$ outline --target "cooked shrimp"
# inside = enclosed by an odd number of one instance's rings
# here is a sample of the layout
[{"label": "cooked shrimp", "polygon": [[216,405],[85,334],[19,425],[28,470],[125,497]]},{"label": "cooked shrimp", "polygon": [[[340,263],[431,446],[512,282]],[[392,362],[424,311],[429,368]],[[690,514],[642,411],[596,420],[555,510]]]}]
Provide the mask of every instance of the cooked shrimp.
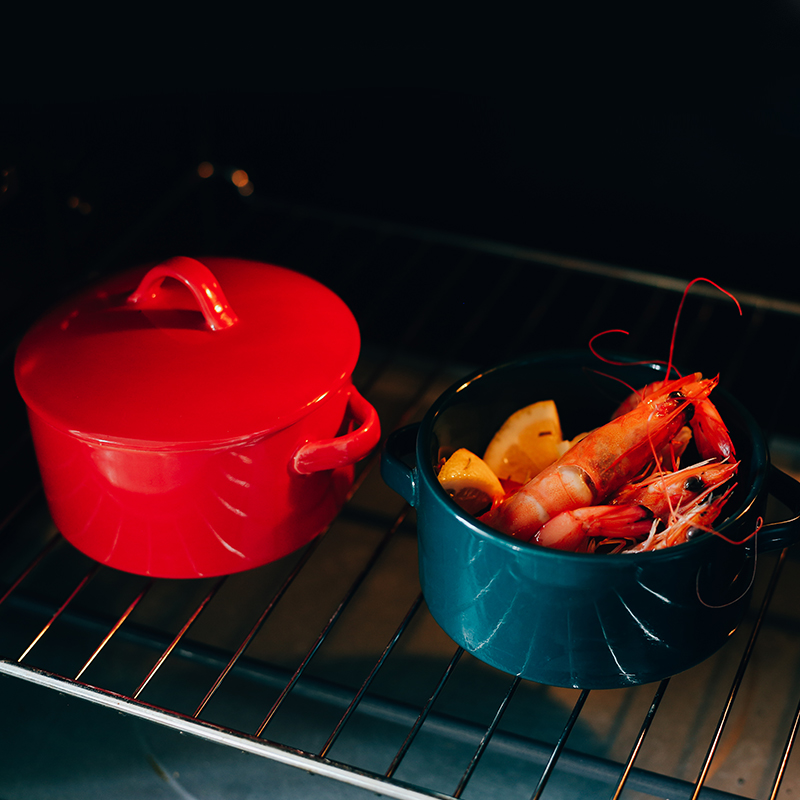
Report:
[{"label": "cooked shrimp", "polygon": [[551,548],[574,551],[585,551],[592,549],[590,540],[595,540],[594,546],[618,542],[632,545],[647,535],[656,533],[658,522],[668,526],[677,523],[701,496],[705,498],[725,484],[736,472],[739,463],[723,463],[708,461],[675,472],[655,474],[640,482],[625,485],[609,497],[604,505],[595,505],[562,512],[553,517],[534,533],[521,533],[516,536]]},{"label": "cooked shrimp", "polygon": [[689,508],[674,516],[667,527],[657,531],[655,529],[648,538],[624,552],[638,552],[661,549],[686,542],[694,536],[704,532],[713,532],[712,524],[716,521],[735,485],[731,485],[722,495],[715,495],[712,488],[702,493]]},{"label": "cooked shrimp", "polygon": [[716,379],[703,379],[697,374],[664,383],[645,397],[628,412],[593,431],[571,448],[558,460],[496,506],[480,519],[502,532],[529,538],[551,518],[560,513],[600,503],[623,484],[636,479],[660,451],[691,418],[696,403],[706,398],[716,385]]},{"label": "cooked shrimp", "polygon": [[[716,456],[723,459],[735,456],[735,450],[727,428],[724,423],[716,407],[710,399],[705,398],[695,403],[695,412],[690,422],[691,429],[694,436],[694,440],[701,457],[705,459]],[[623,415],[631,410],[650,395],[661,390],[666,381],[659,381],[650,384],[631,394],[616,410],[612,418]]]},{"label": "cooked shrimp", "polygon": [[625,485],[606,500],[610,504],[641,504],[650,509],[661,522],[668,523],[671,516],[678,514],[684,510],[704,492],[720,488],[734,476],[739,466],[739,462],[722,462],[707,460],[674,472],[658,472],[642,481]]},{"label": "cooked shrimp", "polygon": [[562,512],[553,517],[534,533],[530,540],[538,544],[556,549],[575,551],[586,551],[590,540],[594,538],[623,538],[635,541],[649,534],[653,527],[654,515],[652,511],[643,505],[633,504],[623,505],[595,505]]}]

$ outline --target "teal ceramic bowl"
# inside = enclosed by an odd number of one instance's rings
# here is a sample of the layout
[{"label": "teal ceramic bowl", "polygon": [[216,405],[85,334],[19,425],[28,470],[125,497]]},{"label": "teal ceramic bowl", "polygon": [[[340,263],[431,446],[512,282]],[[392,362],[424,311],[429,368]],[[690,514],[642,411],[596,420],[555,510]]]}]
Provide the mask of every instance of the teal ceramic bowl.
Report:
[{"label": "teal ceramic bowl", "polygon": [[741,463],[737,486],[715,528],[735,544],[709,532],[681,545],[655,552],[610,555],[563,552],[512,539],[477,521],[461,510],[439,485],[434,466],[461,446],[481,454],[496,430],[513,411],[537,400],[555,399],[566,436],[603,424],[629,391],[610,375],[637,387],[665,377],[660,365],[609,366],[588,353],[554,353],[516,361],[472,375],[449,389],[435,402],[421,423],[394,431],[381,454],[384,481],[417,510],[421,586],[434,619],[453,640],[477,658],[505,672],[544,684],[582,688],[616,688],[659,680],[688,669],[716,652],[739,626],[749,603],[756,565],[755,552],[787,546],[800,539],[800,517],[765,526],[751,539],[770,493],[800,514],[800,484],[771,466],[764,437],[750,414],[732,396],[717,388],[712,397],[729,428]]}]

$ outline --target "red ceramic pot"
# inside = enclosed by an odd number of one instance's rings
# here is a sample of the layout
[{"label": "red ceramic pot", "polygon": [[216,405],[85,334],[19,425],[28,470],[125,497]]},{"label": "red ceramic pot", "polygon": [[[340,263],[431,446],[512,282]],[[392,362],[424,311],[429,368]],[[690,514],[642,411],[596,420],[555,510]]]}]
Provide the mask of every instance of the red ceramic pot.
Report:
[{"label": "red ceramic pot", "polygon": [[311,541],[336,516],[353,481],[354,464],[373,449],[381,436],[376,412],[350,382],[361,344],[357,323],[346,305],[331,291],[310,278],[280,267],[234,259],[207,258],[202,262],[180,256],[152,268],[142,267],[118,276],[54,309],[29,331],[18,348],[15,366],[17,385],[25,401],[47,500],[55,522],[65,537],[90,557],[118,569],[157,577],[184,578],[234,573],[278,559]]}]

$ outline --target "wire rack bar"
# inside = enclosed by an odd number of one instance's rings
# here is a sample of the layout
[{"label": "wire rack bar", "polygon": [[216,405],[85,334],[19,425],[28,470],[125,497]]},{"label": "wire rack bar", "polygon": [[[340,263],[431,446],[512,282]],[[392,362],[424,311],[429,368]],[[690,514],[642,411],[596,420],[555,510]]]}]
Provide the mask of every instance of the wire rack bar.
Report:
[{"label": "wire rack bar", "polygon": [[208,592],[186,621],[175,637],[159,657],[151,669],[132,695],[132,699],[138,699],[141,694],[167,659],[173,652],[188,631],[225,582],[226,578],[225,576],[214,583]]},{"label": "wire rack bar", "polygon": [[520,677],[515,677],[510,684],[507,692],[497,709],[495,715],[483,736],[464,773],[460,780],[456,789],[453,793],[453,797],[460,798],[496,730],[503,716],[521,681]]},{"label": "wire rack bar", "polygon": [[264,609],[254,625],[240,643],[227,663],[219,674],[193,714],[193,718],[199,718],[206,706],[235,665],[239,662],[245,651],[295,580],[319,546],[324,536],[324,531],[317,539],[310,543],[308,547]]},{"label": "wire rack bar", "polygon": [[649,731],[661,701],[669,684],[669,677],[660,682],[639,733],[635,741],[628,758],[624,766],[621,778],[612,798],[612,800],[619,800],[640,750],[646,736]]},{"label": "wire rack bar", "polygon": [[[382,233],[385,237],[394,236],[412,238],[424,242],[462,248],[528,263],[543,264],[571,273],[581,273],[652,288],[681,295],[686,287],[686,280],[633,268],[565,255],[548,251],[480,237],[473,237],[401,223],[377,220],[263,197],[252,199],[265,209],[269,208],[326,222],[333,222],[341,226],[351,226]],[[790,315],[800,315],[800,304],[790,300],[742,291],[735,291],[738,300],[744,305]],[[697,293],[716,297],[713,288],[699,286]]]},{"label": "wire rack bar", "polygon": [[776,800],[785,774],[789,759],[793,749],[800,726],[800,702],[795,711],[791,727],[786,739],[779,765],[777,769],[769,797],[769,800]]},{"label": "wire rack bar", "polygon": [[773,570],[756,620],[751,631],[748,641],[732,683],[721,714],[699,773],[691,800],[697,800],[707,776],[737,695],[740,688],[759,633],[778,582],[787,552],[784,548]]},{"label": "wire rack bar", "polygon": [[42,487],[40,483],[37,482],[26,491],[22,493],[14,506],[9,510],[4,518],[0,522],[0,532],[4,531],[14,518],[26,508],[40,492]]},{"label": "wire rack bar", "polygon": [[383,552],[397,529],[398,525],[393,525],[383,536],[373,551],[370,558],[360,573],[351,584],[334,612],[325,626],[320,632],[317,638],[270,709],[257,729],[255,735],[260,736],[271,721],[281,706],[332,629]]},{"label": "wire rack bar", "polygon": [[320,758],[312,754],[283,745],[188,717],[167,709],[151,706],[107,690],[102,690],[43,671],[0,660],[0,673],[51,689],[185,733],[269,759],[399,800],[428,800],[432,798],[448,800],[447,795],[432,791],[426,791],[397,780],[389,780],[346,764]]},{"label": "wire rack bar", "polygon": [[[133,700],[127,696],[79,682],[39,669],[0,659],[0,674],[41,686],[214,742],[238,748],[254,754],[344,782],[370,789],[386,796],[412,800],[423,798],[446,798],[450,800],[452,796],[403,783],[391,776],[367,772],[278,743],[179,714],[175,711]],[[594,778],[610,785],[619,778],[619,763],[564,749],[559,757],[559,767],[568,773]],[[689,782],[634,767],[629,780],[630,788],[659,797],[688,797],[694,785]],[[492,742],[510,756],[529,759],[533,764],[546,765],[552,756],[552,747],[498,731]],[[437,736],[455,736],[470,740],[481,732],[471,725],[455,723],[450,719],[436,717],[432,714],[427,723]],[[370,711],[389,719],[407,719],[410,714],[409,710],[370,701]],[[743,800],[741,795],[704,787],[702,793],[703,800]],[[338,696],[327,687],[315,688],[311,680],[308,695],[325,701]]]},{"label": "wire rack bar", "polygon": [[392,778],[420,730],[427,719],[436,700],[452,674],[454,669],[464,652],[462,648],[458,647],[449,661],[436,686],[424,705],[403,743],[394,757],[385,773],[385,777]]},{"label": "wire rack bar", "polygon": [[101,564],[94,564],[79,582],[71,593],[63,603],[53,614],[44,626],[28,645],[17,659],[20,663],[24,661],[31,651],[47,632],[79,593],[98,572],[101,568]]},{"label": "wire rack bar", "polygon": [[[353,714],[373,682],[378,672],[387,659],[423,603],[423,598],[421,592],[416,598],[393,635],[385,647],[343,715],[337,723],[318,755],[325,758],[346,724]],[[394,527],[399,527],[407,512],[406,506],[398,517]]]},{"label": "wire rack bar", "polygon": [[76,674],[74,680],[79,681],[85,672],[121,627],[125,623],[144,597],[145,597],[154,584],[154,580],[148,580],[133,600],[103,638],[101,642]]},{"label": "wire rack bar", "polygon": [[31,574],[47,555],[58,545],[63,541],[62,537],[58,534],[50,539],[43,548],[38,551],[26,567],[19,574],[0,598],[0,606],[4,603],[27,577]]},{"label": "wire rack bar", "polygon": [[590,690],[583,690],[580,694],[545,767],[534,792],[532,796],[532,800],[539,800],[543,793],[569,737],[590,693]]}]

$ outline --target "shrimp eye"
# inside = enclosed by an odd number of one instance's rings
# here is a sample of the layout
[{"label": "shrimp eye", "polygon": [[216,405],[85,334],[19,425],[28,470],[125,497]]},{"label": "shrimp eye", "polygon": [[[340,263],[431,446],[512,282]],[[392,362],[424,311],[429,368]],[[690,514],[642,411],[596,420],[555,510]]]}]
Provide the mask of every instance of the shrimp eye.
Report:
[{"label": "shrimp eye", "polygon": [[686,539],[689,540],[696,538],[705,532],[702,528],[692,526],[688,529],[686,533]]},{"label": "shrimp eye", "polygon": [[703,480],[700,476],[692,476],[685,481],[684,485],[684,489],[689,492],[695,493],[699,493],[705,488],[705,484]]},{"label": "shrimp eye", "polygon": [[692,419],[694,412],[694,404],[679,390],[669,392],[668,398],[675,402],[676,408],[681,409],[682,407],[687,422]]}]

